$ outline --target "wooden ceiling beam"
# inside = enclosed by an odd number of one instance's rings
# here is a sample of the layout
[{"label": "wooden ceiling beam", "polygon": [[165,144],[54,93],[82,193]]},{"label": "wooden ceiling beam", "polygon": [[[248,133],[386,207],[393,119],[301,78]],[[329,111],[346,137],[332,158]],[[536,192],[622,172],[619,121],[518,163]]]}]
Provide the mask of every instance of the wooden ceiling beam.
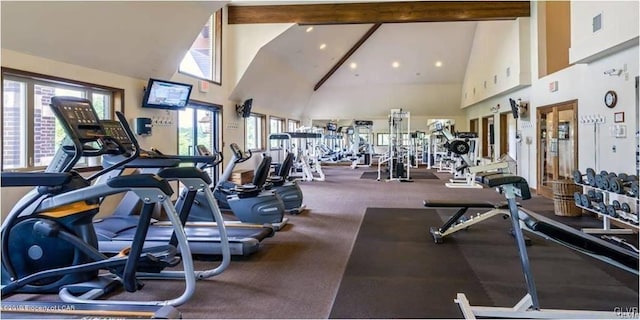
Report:
[{"label": "wooden ceiling beam", "polygon": [[274,23],[295,23],[303,25],[312,24],[318,25],[335,24],[361,24],[384,23],[423,22],[500,20],[513,19],[519,17],[530,17],[530,1],[420,1],[408,2],[387,2],[291,5],[239,6],[228,6],[228,24]]},{"label": "wooden ceiling beam", "polygon": [[355,43],[352,47],[329,71],[314,87],[314,91],[316,91],[320,88],[322,84],[328,80],[349,58],[383,23],[376,23]]}]

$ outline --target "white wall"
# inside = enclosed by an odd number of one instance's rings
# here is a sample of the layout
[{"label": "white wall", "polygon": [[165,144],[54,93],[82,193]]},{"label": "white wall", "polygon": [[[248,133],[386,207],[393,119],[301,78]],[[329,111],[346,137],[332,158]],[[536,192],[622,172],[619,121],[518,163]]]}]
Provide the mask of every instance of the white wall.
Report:
[{"label": "white wall", "polygon": [[[305,110],[305,115],[311,119],[323,119],[336,117],[347,118],[372,119],[386,117],[391,109],[399,108],[411,112],[412,116],[456,117],[464,114],[459,108],[459,99],[460,85],[456,84],[399,84],[397,85],[373,85],[342,87],[329,90],[319,90],[313,93]],[[365,113],[360,106],[366,106]]]},{"label": "white wall", "polygon": [[477,26],[461,92],[461,104],[463,108],[474,104],[501,93],[512,90],[530,84],[531,77],[530,60],[530,18],[520,18],[515,20],[499,21],[480,21]]},{"label": "white wall", "polygon": [[227,25],[226,22],[223,37],[227,39],[227,46],[233,58],[225,72],[231,73],[229,80],[234,86],[239,81],[259,51],[263,46],[294,25],[289,23],[279,24],[241,24]]},{"label": "white wall", "polygon": [[[481,151],[483,145],[488,138],[482,134],[482,118],[488,116],[493,116],[494,126],[494,134],[496,138],[492,157],[496,159],[504,153],[500,148],[499,138],[501,134],[500,119],[500,113],[506,112],[510,112],[510,107],[509,98],[516,100],[520,99],[524,102],[531,100],[530,87],[526,87],[511,92],[495,96],[465,109],[467,126],[470,120],[474,119],[478,119],[479,142],[478,147]],[[516,120],[510,115],[508,116],[509,148],[509,156],[517,160],[518,166],[518,174],[527,179],[532,187],[531,181],[535,176],[535,150],[532,148],[535,143],[535,136],[530,128],[535,110],[529,110],[529,117]],[[518,131],[522,132],[522,143],[517,143],[515,139],[516,125]],[[533,139],[533,145],[526,144],[526,137]],[[491,108],[497,107],[498,103],[500,106],[497,113],[493,113]]]},{"label": "white wall", "polygon": [[281,118],[301,119],[303,108],[307,103],[312,93],[313,84],[299,74],[288,64],[276,56],[264,50],[260,50],[232,92],[231,99],[241,101],[248,98],[253,98],[253,112],[271,115]]},{"label": "white wall", "polygon": [[[132,125],[135,117],[149,117],[160,116],[172,118],[172,125],[153,127],[151,136],[138,137],[141,146],[146,149],[154,147],[171,152],[177,152],[177,112],[154,109],[145,109],[141,108],[143,89],[148,79],[138,79],[72,64],[57,61],[10,50],[3,48],[1,52],[1,65],[5,67],[64,78],[118,88],[125,89],[124,109],[125,115]],[[239,101],[232,101],[228,99],[234,83],[230,80],[234,77],[235,58],[236,54],[242,57],[236,50],[246,53],[246,48],[253,47],[245,40],[241,48],[236,46],[229,45],[231,36],[226,23],[227,15],[225,11],[223,26],[223,47],[222,86],[211,84],[208,92],[199,92],[198,87],[198,80],[176,72],[170,80],[193,84],[194,86],[191,99],[223,105],[222,121],[224,152],[225,159],[230,159],[230,153],[227,147],[233,141],[244,147],[244,120],[238,117],[235,111],[235,105]],[[2,212],[7,213],[16,201],[26,193],[31,188],[1,188]],[[252,163],[246,163],[245,166],[252,167]]]},{"label": "white wall", "polygon": [[[571,1],[571,47],[569,51],[569,57],[570,63],[594,61],[609,53],[613,49],[638,45],[639,15],[639,1]],[[601,15],[601,29],[593,32],[593,22],[596,15]]]},{"label": "white wall", "polygon": [[[581,116],[598,114],[605,117],[606,121],[594,139],[593,126],[582,124],[578,125],[578,167],[583,173],[588,166],[598,170],[633,173],[635,169],[634,163],[636,146],[634,133],[635,127],[635,84],[634,79],[639,73],[639,53],[637,44],[627,49],[617,48],[615,52],[601,48],[606,54],[592,57],[593,61],[587,64],[577,64],[541,78],[537,79],[538,62],[537,5],[532,2],[530,57],[532,75],[531,86],[502,94],[464,109],[468,119],[481,118],[491,114],[490,108],[498,104],[508,106],[508,98],[520,98],[524,101],[529,101],[529,120],[519,118],[518,126],[523,138],[520,144],[520,156],[518,160],[518,173],[528,180],[530,187],[537,187],[537,176],[536,159],[537,151],[536,141],[537,137],[536,108],[571,100],[578,100],[578,120]],[[609,127],[613,122],[614,112],[624,112],[627,128],[627,138],[612,138],[609,133]],[[604,95],[609,89],[618,93],[618,105],[613,109],[606,108],[603,101]],[[592,6],[603,12],[610,12],[609,2],[575,2],[580,4],[580,10],[584,9],[583,5]],[[627,71],[619,76],[604,75],[604,71],[614,68],[624,68],[625,64]],[[549,83],[558,81],[558,91],[550,92]],[[636,14],[634,30],[637,38],[638,30],[638,20]],[[573,11],[575,7],[572,2],[572,20],[577,13]],[[500,127],[496,126],[496,137],[500,134]],[[615,2],[610,6],[617,8],[620,4]],[[499,119],[496,115],[493,123],[499,123]],[[529,146],[526,142],[528,137],[532,142]],[[616,152],[611,149],[615,144]]]}]

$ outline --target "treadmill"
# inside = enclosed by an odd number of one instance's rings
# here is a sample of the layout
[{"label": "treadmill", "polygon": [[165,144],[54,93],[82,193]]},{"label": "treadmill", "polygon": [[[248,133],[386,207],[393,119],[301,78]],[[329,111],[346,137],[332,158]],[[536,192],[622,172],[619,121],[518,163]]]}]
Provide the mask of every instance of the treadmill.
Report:
[{"label": "treadmill", "polygon": [[[176,207],[181,216],[183,222],[187,220],[188,213],[198,190],[203,184],[207,186],[211,183],[210,176],[195,167],[178,167],[182,163],[196,163],[205,162],[210,163],[218,161],[215,156],[184,156],[166,155],[151,151],[140,150],[140,156],[117,170],[113,170],[110,175],[103,176],[95,183],[101,183],[112,176],[122,174],[124,169],[131,168],[137,169],[144,173],[153,172],[168,180],[178,180],[186,186],[186,197],[179,197]],[[106,254],[116,254],[130,246],[133,240],[138,222],[138,208],[141,202],[139,197],[134,194],[126,194],[112,215],[94,220],[94,225],[98,239],[99,251]],[[241,256],[248,256],[258,251],[263,240],[274,235],[275,231],[270,225],[244,225],[227,228],[230,250],[232,255]],[[192,254],[197,255],[222,255],[219,233],[214,223],[202,224],[187,223],[184,229],[187,235]],[[151,247],[167,243],[173,238],[173,231],[169,224],[163,221],[153,221],[149,228],[145,242],[145,247]],[[100,120],[109,135],[116,138],[120,143],[127,147],[133,146],[120,122],[112,120]],[[107,167],[118,162],[123,155],[104,155],[102,166]],[[142,204],[142,210],[153,210],[153,207],[149,208]],[[218,210],[214,199],[213,210]]]}]

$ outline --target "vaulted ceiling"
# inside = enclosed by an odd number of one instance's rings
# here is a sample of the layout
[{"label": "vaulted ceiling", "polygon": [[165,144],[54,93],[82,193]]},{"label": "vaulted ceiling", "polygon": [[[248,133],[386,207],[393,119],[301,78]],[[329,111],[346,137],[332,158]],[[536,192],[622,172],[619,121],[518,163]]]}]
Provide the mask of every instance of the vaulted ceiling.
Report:
[{"label": "vaulted ceiling", "polygon": [[[303,3],[337,3],[341,5],[355,3],[365,7],[323,7],[324,13],[273,6],[296,2],[232,1],[80,1],[1,2],[2,48],[140,79],[152,77],[170,78],[210,13],[230,3],[229,20],[238,18],[237,4],[264,5],[265,9],[281,13],[268,16],[263,14],[253,15],[257,19],[284,17],[288,19],[338,19],[328,22],[295,24],[261,48],[235,86],[231,86],[230,99],[239,101],[251,97],[257,98],[253,102],[273,115],[316,116],[350,114],[385,115],[389,108],[405,107],[425,116],[450,112],[459,113],[460,91],[477,21],[493,17],[501,19],[528,14],[528,2],[509,1],[492,3],[471,1],[467,2],[408,1],[392,3],[355,1],[311,1]],[[373,22],[383,22],[356,51],[352,46],[374,25],[361,19],[381,19]],[[412,23],[388,23],[394,19],[409,19]],[[352,54],[342,65],[336,64],[351,50]],[[442,6],[431,11],[430,6],[439,2]],[[347,24],[342,19],[360,19]],[[458,22],[415,22],[451,20]],[[320,84],[323,77],[329,80]],[[366,7],[369,11],[357,11]]]},{"label": "vaulted ceiling", "polygon": [[[320,5],[280,5],[252,6],[250,1],[238,1],[250,7],[236,6],[237,1],[232,1],[229,11],[229,25],[252,23],[297,23],[262,47],[233,92],[232,99],[254,97],[254,104],[266,104],[265,109],[274,110],[276,114],[286,114],[287,110],[303,108],[303,116],[310,118],[353,117],[360,116],[375,118],[385,117],[391,108],[403,108],[421,116],[456,116],[463,113],[460,109],[461,91],[477,25],[485,20],[504,20],[529,15],[529,2],[479,2],[475,1],[459,2],[421,1],[354,3],[350,1]],[[283,97],[292,97],[292,88],[296,88],[297,94],[291,105],[279,103]],[[264,85],[276,81],[280,86]],[[269,87],[268,91],[262,90],[265,86]]]},{"label": "vaulted ceiling", "polygon": [[[377,84],[423,84],[462,83],[477,22],[437,22],[439,23],[384,24],[348,59],[323,86],[336,87]],[[315,26],[311,32],[306,32],[307,26],[299,26],[291,28],[265,46],[265,50],[285,61],[302,76],[315,85],[325,74],[372,25],[360,24],[358,25],[343,25]],[[398,62],[398,68],[393,67],[393,62]],[[442,64],[439,68],[435,65],[438,61]]]},{"label": "vaulted ceiling", "polygon": [[175,73],[181,60],[211,13],[226,5],[227,1],[37,1],[33,2],[21,1],[1,1],[1,32],[2,48],[141,79],[152,77],[169,78]]}]

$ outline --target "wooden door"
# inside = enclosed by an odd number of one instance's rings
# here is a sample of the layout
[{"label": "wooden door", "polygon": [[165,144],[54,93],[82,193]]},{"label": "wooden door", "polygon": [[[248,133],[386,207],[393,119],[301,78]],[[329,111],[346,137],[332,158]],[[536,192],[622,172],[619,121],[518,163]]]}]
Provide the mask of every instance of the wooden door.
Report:
[{"label": "wooden door", "polygon": [[578,151],[578,144],[577,117],[576,113],[578,101],[574,100],[553,105],[537,108],[538,130],[537,134],[538,166],[538,180],[537,187],[538,194],[548,197],[553,197],[552,187],[552,183],[557,180],[572,179],[572,171],[578,167],[577,157]]},{"label": "wooden door", "polygon": [[512,114],[513,113],[509,112],[508,113],[504,113],[500,114],[500,156],[505,155],[503,154],[508,154],[509,150],[509,143],[508,139],[509,139],[508,117],[512,115]]}]

